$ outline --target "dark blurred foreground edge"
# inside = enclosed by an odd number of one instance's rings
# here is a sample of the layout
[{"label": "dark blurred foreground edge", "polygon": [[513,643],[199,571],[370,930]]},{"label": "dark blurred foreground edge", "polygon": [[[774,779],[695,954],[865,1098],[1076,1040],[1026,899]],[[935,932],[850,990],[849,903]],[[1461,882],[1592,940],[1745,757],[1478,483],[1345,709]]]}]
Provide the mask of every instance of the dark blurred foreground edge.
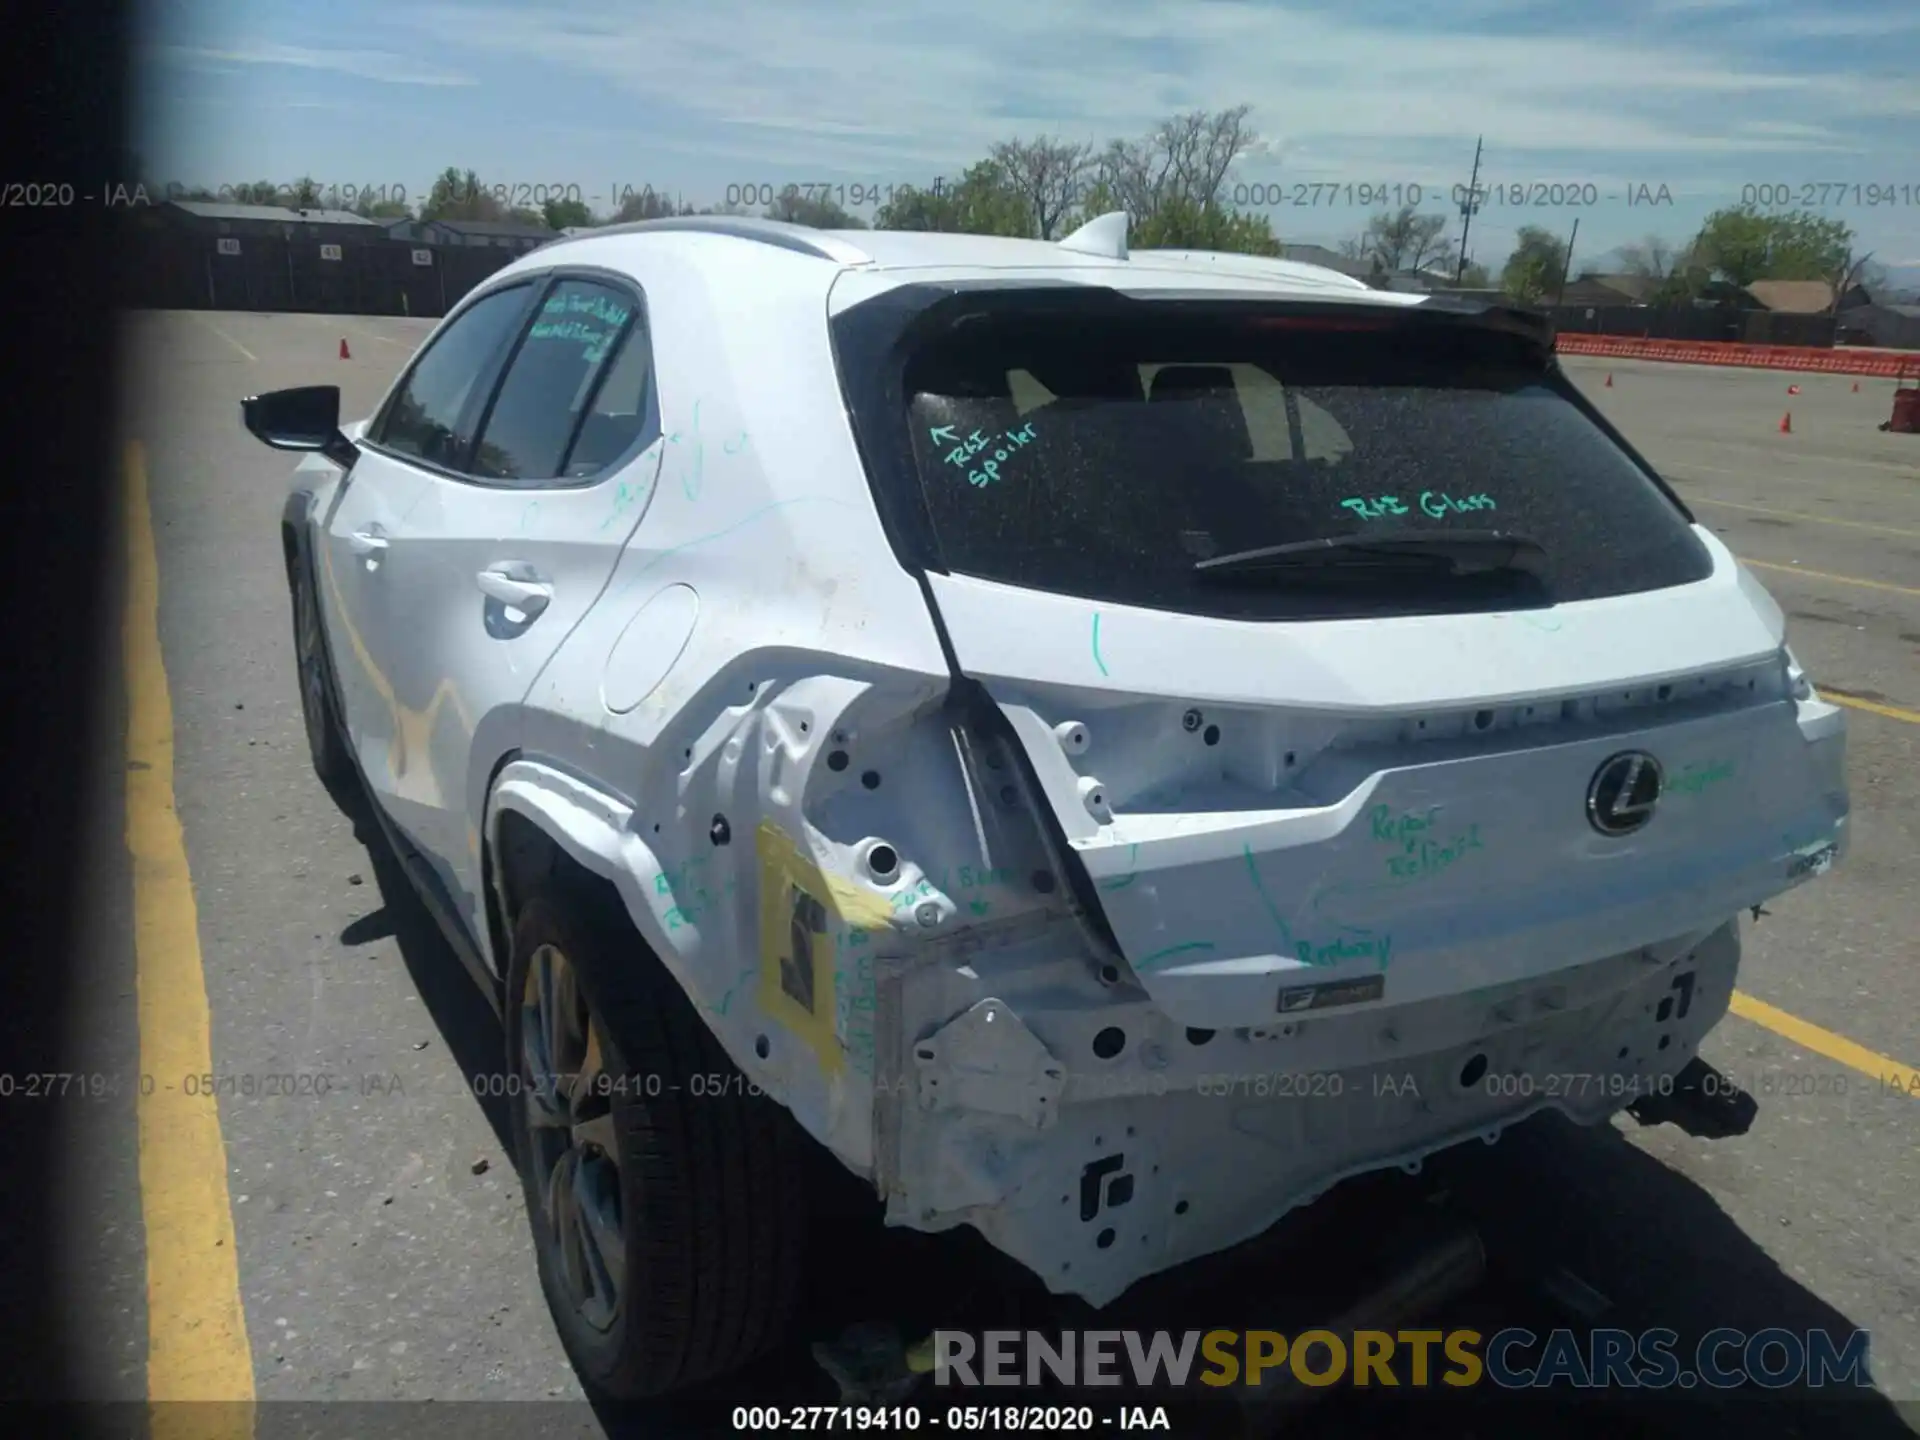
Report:
[{"label": "dark blurred foreground edge", "polygon": [[[0,350],[6,355],[4,413],[9,444],[0,484],[4,661],[7,729],[3,879],[8,932],[0,1008],[0,1070],[14,1075],[66,1071],[71,948],[85,778],[102,772],[94,763],[112,716],[95,704],[95,682],[106,670],[113,571],[106,569],[119,533],[114,480],[120,406],[115,383],[115,264],[102,189],[126,172],[133,7],[118,0],[67,0],[57,5],[8,7],[6,30],[13,59],[0,98],[7,157],[0,181],[68,183],[97,200],[60,209],[0,207],[0,263],[8,288]],[[51,1184],[59,1106],[0,1100],[0,1400],[70,1397],[63,1299],[53,1288],[60,1201]]]}]

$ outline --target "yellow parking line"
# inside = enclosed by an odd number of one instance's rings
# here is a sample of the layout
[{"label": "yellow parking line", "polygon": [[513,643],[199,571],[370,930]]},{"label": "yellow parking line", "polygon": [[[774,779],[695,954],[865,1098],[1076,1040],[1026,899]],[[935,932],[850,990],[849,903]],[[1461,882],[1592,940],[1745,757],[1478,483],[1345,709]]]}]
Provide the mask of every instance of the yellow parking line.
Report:
[{"label": "yellow parking line", "polygon": [[1920,597],[1920,588],[1912,587],[1821,571],[1795,565],[1761,561],[1745,557],[1738,557],[1746,565],[1788,574]]},{"label": "yellow parking line", "polygon": [[1816,685],[1817,692],[1821,698],[1847,707],[1914,724],[1920,724],[1920,713],[1895,706],[1856,697]]},{"label": "yellow parking line", "polygon": [[128,714],[126,741],[126,839],[132,860],[140,1071],[138,1118],[139,1177],[147,1256],[148,1394],[150,1402],[213,1401],[245,1402],[220,1409],[225,1423],[209,1432],[210,1414],[202,1407],[155,1406],[153,1432],[250,1434],[255,1385],[240,1293],[224,1146],[216,1098],[202,1091],[197,1079],[212,1072],[210,1017],[197,930],[197,910],[181,825],[175,807],[173,718],[158,629],[159,577],[143,452],[138,442],[129,442],[124,457],[129,569],[123,635]]},{"label": "yellow parking line", "polygon": [[1731,1002],[1732,1013],[1772,1031],[1802,1048],[1824,1056],[1879,1081],[1883,1085],[1920,1097],[1920,1069],[1905,1065],[1865,1048],[1850,1040],[1741,992],[1735,992]]},{"label": "yellow parking line", "polygon": [[1691,495],[1683,497],[1691,504],[1705,504],[1782,518],[1866,531],[1872,533],[1920,538],[1920,530],[1814,515],[1809,513],[1723,500],[1704,496]]}]

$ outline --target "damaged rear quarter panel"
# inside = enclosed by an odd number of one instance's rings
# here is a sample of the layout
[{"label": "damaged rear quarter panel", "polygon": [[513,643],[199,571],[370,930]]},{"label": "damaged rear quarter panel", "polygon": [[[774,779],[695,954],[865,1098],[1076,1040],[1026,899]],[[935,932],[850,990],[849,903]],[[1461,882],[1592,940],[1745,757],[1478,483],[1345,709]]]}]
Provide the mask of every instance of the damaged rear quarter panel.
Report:
[{"label": "damaged rear quarter panel", "polygon": [[[826,271],[817,287],[794,283],[799,270],[824,271],[817,260],[778,253],[737,274],[725,297],[708,294],[699,270],[663,260],[656,236],[643,269],[656,331],[665,458],[642,520],[599,600],[534,682],[525,704],[510,807],[529,811],[579,859],[617,884],[643,940],[681,983],[735,1063],[857,1171],[873,1173],[877,991],[918,942],[985,900],[939,892],[928,873],[992,868],[964,847],[977,836],[941,705],[948,672],[921,590],[894,559],[878,521],[837,388],[825,321]],[[647,612],[674,616],[669,657],[620,641],[637,614],[671,588],[676,598]],[[866,856],[882,841],[896,858],[887,879],[876,879]],[[647,670],[634,688],[611,665]],[[584,807],[568,787],[585,785],[596,798]]]}]

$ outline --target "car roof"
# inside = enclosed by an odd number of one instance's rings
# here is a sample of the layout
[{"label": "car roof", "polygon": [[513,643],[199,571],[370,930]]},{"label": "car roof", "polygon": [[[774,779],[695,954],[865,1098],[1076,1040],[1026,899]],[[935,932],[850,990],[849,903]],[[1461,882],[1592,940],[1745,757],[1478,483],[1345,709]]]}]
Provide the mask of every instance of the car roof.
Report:
[{"label": "car roof", "polygon": [[[516,270],[565,263],[624,269],[623,260],[661,247],[698,265],[714,282],[777,251],[818,261],[812,280],[824,290],[849,271],[863,272],[863,283],[854,288],[864,296],[905,283],[966,279],[988,271],[1041,283],[1064,281],[1168,292],[1200,288],[1211,292],[1238,291],[1269,299],[1336,300],[1396,307],[1422,302],[1424,295],[1377,290],[1331,268],[1270,257],[1212,251],[1132,249],[1126,244],[1124,216],[1102,216],[1060,241],[926,231],[826,230],[749,216],[687,216],[604,227],[552,242],[518,262]],[[803,266],[795,280],[807,284]]]}]

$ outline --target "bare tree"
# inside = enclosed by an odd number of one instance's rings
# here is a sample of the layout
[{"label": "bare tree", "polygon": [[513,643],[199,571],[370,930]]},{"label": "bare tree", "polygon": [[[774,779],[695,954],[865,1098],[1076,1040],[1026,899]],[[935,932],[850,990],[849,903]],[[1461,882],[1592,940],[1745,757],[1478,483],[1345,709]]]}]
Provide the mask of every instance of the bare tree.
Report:
[{"label": "bare tree", "polygon": [[1448,242],[1443,238],[1448,219],[1444,214],[1422,215],[1414,206],[1408,205],[1395,212],[1373,216],[1358,241],[1358,258],[1371,260],[1377,268],[1389,273],[1420,269],[1425,262],[1441,255]]},{"label": "bare tree", "polygon": [[1445,235],[1447,217],[1443,215],[1422,215],[1412,206],[1405,206],[1396,212],[1372,216],[1363,232],[1339,242],[1339,251],[1347,259],[1369,264],[1377,278],[1407,271],[1419,271],[1428,263],[1442,257],[1451,244]]},{"label": "bare tree", "polygon": [[1854,259],[1850,249],[1843,262],[1836,267],[1830,282],[1833,294],[1828,313],[1836,316],[1845,294],[1861,281],[1861,277],[1868,271],[1873,251]]},{"label": "bare tree", "polygon": [[1622,247],[1619,253],[1626,273],[1639,277],[1659,281],[1667,280],[1688,263],[1683,247],[1677,247],[1663,237],[1649,234],[1642,242]]},{"label": "bare tree", "polygon": [[1863,287],[1877,303],[1905,303],[1900,298],[1890,273],[1884,265],[1876,261],[1867,260],[1862,263],[1855,278],[1855,283]]},{"label": "bare tree", "polygon": [[1027,143],[1016,139],[993,146],[990,158],[999,168],[1003,183],[1031,207],[1036,236],[1046,240],[1056,239],[1063,222],[1078,206],[1083,183],[1093,163],[1093,146],[1041,137]]},{"label": "bare tree", "polygon": [[1152,214],[1174,203],[1205,209],[1219,204],[1219,193],[1233,164],[1259,141],[1247,122],[1252,107],[1244,104],[1218,112],[1197,111],[1169,118],[1141,141],[1113,140],[1096,162],[1101,177],[1124,209],[1133,216]]}]

